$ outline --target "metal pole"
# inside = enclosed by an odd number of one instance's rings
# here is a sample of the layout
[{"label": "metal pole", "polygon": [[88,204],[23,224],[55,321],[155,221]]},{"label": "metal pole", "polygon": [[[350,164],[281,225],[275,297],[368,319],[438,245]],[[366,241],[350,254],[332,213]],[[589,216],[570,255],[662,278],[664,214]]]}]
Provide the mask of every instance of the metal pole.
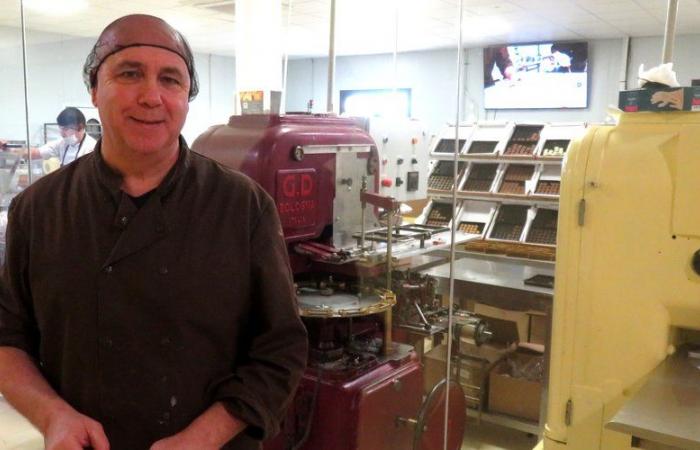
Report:
[{"label": "metal pole", "polygon": [[[390,209],[388,213],[387,239],[386,268],[386,282],[387,280],[386,288],[388,291],[392,291],[392,250],[393,228],[394,210]],[[390,306],[385,312],[385,323],[384,354],[387,355],[390,353],[392,345],[392,309]]]},{"label": "metal pole", "polygon": [[[453,163],[454,167],[453,174],[452,207],[452,220],[450,250],[448,310],[448,326],[447,347],[446,370],[446,384],[443,439],[443,449],[447,450],[448,440],[449,398],[448,392],[449,392],[451,369],[451,358],[453,350],[453,314],[454,292],[454,265],[456,253],[456,237],[457,219],[456,215],[457,205],[457,182],[458,168],[460,116],[461,112],[462,66],[462,58],[463,44],[462,40],[463,12],[463,0],[460,0],[459,5],[460,10],[459,19],[457,70],[456,117],[455,118],[455,141]],[[457,381],[459,384],[459,377]]]},{"label": "metal pole", "polygon": [[666,19],[664,40],[662,58],[662,63],[667,63],[672,62],[675,36],[676,19],[678,8],[678,0],[668,0],[668,6]]},{"label": "metal pole", "polygon": [[330,35],[329,49],[328,66],[327,107],[327,112],[333,112],[333,98],[334,86],[335,64],[335,30],[336,16],[335,12],[336,0],[331,0]]},{"label": "metal pole", "polygon": [[20,10],[21,26],[22,46],[23,68],[24,96],[25,108],[26,141],[28,168],[28,181],[30,185],[33,181],[32,164],[31,154],[30,137],[29,114],[28,89],[27,62],[27,46],[23,0],[20,0]]},{"label": "metal pole", "polygon": [[287,11],[286,23],[285,36],[285,46],[283,64],[283,77],[282,90],[280,104],[280,114],[286,113],[286,98],[288,70],[289,48],[289,38],[290,19],[292,11],[292,4],[293,0],[289,0]]},{"label": "metal pole", "polygon": [[[366,206],[366,202],[361,200],[361,224],[360,247],[360,254],[364,255],[365,250],[366,232],[365,228]],[[367,178],[363,174],[361,185],[361,194],[367,191]]]},{"label": "metal pole", "polygon": [[389,209],[388,213],[387,236],[387,249],[386,253],[387,277],[387,284],[386,288],[391,291],[392,276],[391,272],[392,268],[392,251],[393,229],[394,211]]}]

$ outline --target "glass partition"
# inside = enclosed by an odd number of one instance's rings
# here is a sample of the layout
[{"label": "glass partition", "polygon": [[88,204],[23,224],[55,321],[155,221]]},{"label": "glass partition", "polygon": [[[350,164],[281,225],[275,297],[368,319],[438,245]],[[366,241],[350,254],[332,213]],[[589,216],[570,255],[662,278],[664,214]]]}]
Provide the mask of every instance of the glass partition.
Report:
[{"label": "glass partition", "polygon": [[[82,80],[82,65],[100,30],[114,19],[128,13],[143,12],[161,16],[182,32],[193,47],[200,85],[182,133],[192,148],[256,179],[275,200],[287,242],[301,313],[310,337],[309,365],[278,435],[265,443],[265,449],[456,449],[469,440],[471,425],[483,420],[505,423],[508,413],[496,414],[500,406],[487,396],[489,382],[522,336],[543,340],[541,322],[548,312],[546,301],[532,299],[526,288],[527,309],[503,293],[508,281],[481,282],[515,269],[511,259],[491,256],[495,251],[517,243],[513,251],[548,254],[551,247],[519,244],[551,242],[557,208],[536,208],[527,195],[539,180],[538,200],[552,206],[560,155],[541,153],[545,136],[552,152],[566,147],[567,133],[532,124],[477,122],[479,113],[465,84],[465,62],[472,64],[476,50],[458,47],[462,15],[458,2],[336,0],[334,26],[331,1],[282,1],[281,24],[286,62],[281,116],[273,115],[262,129],[240,114],[249,106],[237,92],[235,55],[237,14],[232,2],[154,2],[142,6],[73,2],[73,14],[60,19],[76,24],[73,32],[51,30],[52,11],[25,0],[24,48],[18,0],[0,8],[16,21],[0,28],[4,66],[0,71],[3,92],[0,137],[6,144],[1,155],[0,228],[5,226],[7,204],[16,193],[66,162],[41,152],[43,146],[65,139],[56,118],[66,108],[76,108],[86,119],[86,135],[99,141],[102,123]],[[538,434],[537,419],[529,412],[519,429]],[[208,140],[206,132],[213,125],[225,146]],[[538,262],[532,275],[547,275],[550,266]],[[539,155],[551,157],[547,166],[534,164]],[[283,155],[278,164],[258,155]],[[254,155],[247,167],[241,155]],[[328,59],[331,45],[336,57]]]},{"label": "glass partition", "polygon": [[5,246],[5,229],[7,222],[7,210],[13,197],[30,183],[27,159],[27,138],[28,132],[26,118],[23,53],[20,1],[5,1],[0,8],[0,12],[4,19],[0,25],[0,58],[3,62],[0,72],[0,83],[3,87],[0,93],[0,127],[0,266],[4,260]]}]

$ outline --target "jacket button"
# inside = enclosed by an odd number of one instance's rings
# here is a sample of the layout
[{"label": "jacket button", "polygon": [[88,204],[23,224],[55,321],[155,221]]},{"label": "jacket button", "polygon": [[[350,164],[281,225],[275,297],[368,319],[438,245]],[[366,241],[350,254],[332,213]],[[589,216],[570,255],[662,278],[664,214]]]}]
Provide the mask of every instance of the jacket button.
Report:
[{"label": "jacket button", "polygon": [[101,345],[106,348],[111,348],[113,344],[112,340],[110,338],[106,337],[101,337],[100,340]]},{"label": "jacket button", "polygon": [[105,272],[108,274],[111,274],[113,271],[113,267],[114,266],[110,265],[105,268]]},{"label": "jacket button", "polygon": [[119,221],[122,226],[126,226],[127,225],[129,220],[127,216],[122,216],[119,220]]},{"label": "jacket button", "polygon": [[159,273],[162,275],[164,275],[168,274],[168,268],[165,266],[161,266],[159,269]]}]

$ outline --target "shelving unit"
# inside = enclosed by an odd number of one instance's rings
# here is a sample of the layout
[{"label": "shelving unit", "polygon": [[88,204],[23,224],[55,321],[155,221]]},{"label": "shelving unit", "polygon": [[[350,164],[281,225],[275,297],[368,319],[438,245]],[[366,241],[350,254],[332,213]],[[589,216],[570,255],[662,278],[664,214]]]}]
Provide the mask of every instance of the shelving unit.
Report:
[{"label": "shelving unit", "polygon": [[[521,313],[529,308],[545,316],[546,326],[550,326],[552,288],[534,288],[525,284],[525,279],[534,276],[551,277],[554,272],[558,211],[562,165],[570,142],[584,132],[585,126],[580,123],[480,123],[459,126],[459,152],[455,158],[455,127],[446,127],[432,147],[428,194],[430,201],[417,223],[451,226],[453,215],[457,230],[456,241],[460,242],[458,260],[454,263],[455,277],[455,295],[462,308],[473,301],[499,309]],[[540,424],[533,420],[492,412],[482,403],[483,410],[468,408],[467,414],[485,421],[534,434],[541,432]],[[427,272],[440,280],[438,289],[445,292],[448,263]],[[546,393],[542,393],[540,416],[545,413]],[[458,178],[453,181],[455,159],[458,165]],[[457,197],[457,207],[452,216],[453,194]],[[545,361],[549,360],[547,346],[545,342]],[[529,334],[521,340],[529,340]]]},{"label": "shelving unit", "polygon": [[[552,221],[550,215],[556,217],[561,179],[561,167],[569,142],[582,133],[585,127],[582,123],[507,123],[460,124],[459,129],[459,143],[457,189],[458,207],[460,213],[459,230],[471,237],[477,235],[487,242],[511,242],[525,245],[555,247],[556,219]],[[435,202],[447,202],[452,200],[454,165],[455,126],[448,126],[442,131],[431,149],[431,171],[429,176],[428,195]],[[522,221],[505,233],[503,218],[513,211],[518,211],[518,216]],[[419,223],[427,223],[428,215],[424,213],[419,219]],[[471,242],[472,249],[484,243]],[[489,219],[486,223],[478,221]]]}]

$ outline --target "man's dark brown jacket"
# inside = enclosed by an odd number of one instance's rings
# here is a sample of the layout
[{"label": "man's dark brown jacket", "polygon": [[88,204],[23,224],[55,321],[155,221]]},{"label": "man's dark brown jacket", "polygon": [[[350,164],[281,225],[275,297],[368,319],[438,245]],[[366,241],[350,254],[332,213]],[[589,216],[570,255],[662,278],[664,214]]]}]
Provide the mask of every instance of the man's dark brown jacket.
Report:
[{"label": "man's dark brown jacket", "polygon": [[103,423],[113,450],[147,449],[155,440],[178,432],[216,401],[224,401],[229,411],[251,426],[226,447],[236,449],[259,448],[259,439],[274,436],[306,362],[306,333],[298,315],[286,249],[274,202],[259,186],[247,178],[187,149],[183,140],[176,165],[140,208],[120,190],[121,178],[106,165],[99,149],[37,182],[15,199],[9,213],[6,262],[2,275],[3,289],[0,298],[0,345],[18,347],[34,357],[50,384],[77,410]]}]

